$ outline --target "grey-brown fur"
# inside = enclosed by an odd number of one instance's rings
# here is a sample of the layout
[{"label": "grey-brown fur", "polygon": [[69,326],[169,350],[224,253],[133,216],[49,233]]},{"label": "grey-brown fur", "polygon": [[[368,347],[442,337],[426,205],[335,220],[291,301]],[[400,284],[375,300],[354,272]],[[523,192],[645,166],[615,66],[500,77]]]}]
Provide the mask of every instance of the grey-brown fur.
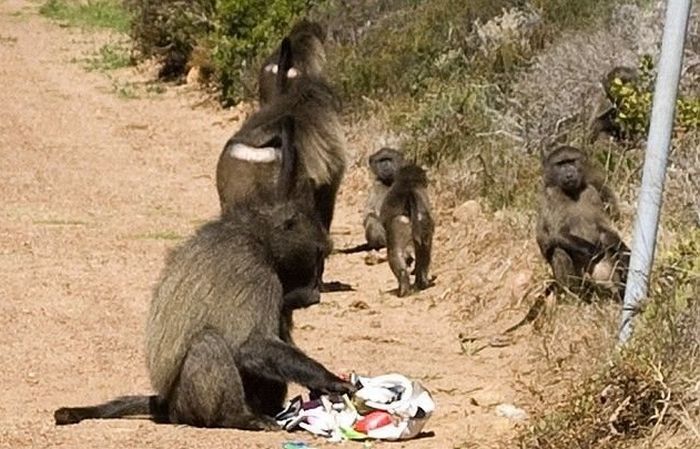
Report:
[{"label": "grey-brown fur", "polygon": [[394,181],[394,178],[400,167],[405,164],[404,156],[400,151],[390,148],[385,147],[372,154],[369,158],[369,164],[372,180],[372,186],[365,207],[363,221],[365,231],[365,235],[368,249],[379,249],[386,246],[386,234],[380,218],[381,207],[388,192]]},{"label": "grey-brown fur", "polygon": [[[287,37],[293,54],[293,60],[290,66],[295,70],[294,75],[287,80],[291,84],[300,79],[300,75],[305,74],[312,77],[322,77],[326,56],[324,47],[325,39],[325,31],[320,24],[306,20],[301,20],[295,24]],[[279,45],[275,50],[263,63],[259,72],[258,79],[260,104],[269,103],[278,93],[277,85],[282,45]]]},{"label": "grey-brown fur", "polygon": [[618,296],[623,297],[629,258],[629,250],[611,225],[598,189],[586,178],[588,161],[584,153],[574,147],[562,146],[555,150],[546,157],[543,164],[544,185],[537,226],[537,241],[541,252],[552,268],[554,276],[559,284],[578,293],[591,284],[613,284]]},{"label": "grey-brown fur", "polygon": [[340,104],[333,90],[325,79],[302,73],[297,81],[288,86],[287,92],[281,94],[250,117],[224,147],[217,166],[217,187],[223,211],[248,197],[251,193],[273,189],[280,169],[288,160],[289,151],[282,150],[275,159],[265,163],[246,162],[230,155],[236,144],[241,144],[251,148],[281,148],[284,123],[290,123],[294,127],[290,147],[295,160],[289,169],[294,172],[291,177],[297,181],[294,190],[297,195],[309,193],[317,215],[327,231],[332,221],[336,195],[346,167],[344,135],[340,120]]},{"label": "grey-brown fur", "polygon": [[[398,296],[404,296],[410,293],[413,288],[420,290],[430,286],[429,269],[431,258],[434,223],[427,191],[427,178],[424,170],[413,164],[406,164],[399,169],[382,205],[380,215],[382,225],[386,232],[388,258],[391,269],[399,283]],[[415,260],[415,282],[412,288],[410,281],[409,266],[409,260]]]},{"label": "grey-brown fur", "polygon": [[306,217],[296,204],[256,201],[254,205],[239,206],[219,220],[204,225],[194,236],[171,252],[153,295],[146,330],[148,370],[155,395],[123,397],[94,407],[61,408],[55,412],[56,424],[68,424],[91,418],[113,418],[137,414],[147,414],[160,421],[206,427],[227,427],[255,430],[276,429],[276,424],[271,417],[280,410],[290,381],[317,391],[345,393],[355,388],[334,375],[295,346],[291,338],[292,310],[314,303],[318,288],[317,261],[322,260],[329,250],[325,232],[316,221]]}]

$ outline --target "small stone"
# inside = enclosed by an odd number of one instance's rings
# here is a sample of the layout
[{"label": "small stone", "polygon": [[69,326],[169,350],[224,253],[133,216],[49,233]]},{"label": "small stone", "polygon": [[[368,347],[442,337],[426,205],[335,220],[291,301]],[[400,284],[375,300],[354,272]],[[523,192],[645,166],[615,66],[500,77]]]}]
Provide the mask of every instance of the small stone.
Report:
[{"label": "small stone", "polygon": [[467,223],[472,221],[477,218],[481,215],[481,206],[477,201],[473,200],[468,200],[454,209],[453,214],[453,219],[458,222]]},{"label": "small stone", "polygon": [[512,404],[501,404],[496,407],[496,414],[509,419],[518,421],[522,420],[527,419],[528,415],[523,409],[519,408]]},{"label": "small stone", "polygon": [[354,300],[350,305],[351,308],[359,310],[366,310],[370,308],[370,307],[365,301],[359,300]]}]

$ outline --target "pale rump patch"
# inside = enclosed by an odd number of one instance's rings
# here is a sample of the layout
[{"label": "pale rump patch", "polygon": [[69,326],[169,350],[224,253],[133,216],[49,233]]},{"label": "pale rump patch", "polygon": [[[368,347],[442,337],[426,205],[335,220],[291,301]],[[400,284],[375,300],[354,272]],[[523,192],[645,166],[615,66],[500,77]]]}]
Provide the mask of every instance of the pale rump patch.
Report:
[{"label": "pale rump patch", "polygon": [[398,217],[397,216],[398,221],[402,223],[406,224],[410,223],[410,219],[406,216],[402,215]]},{"label": "pale rump patch", "polygon": [[267,163],[273,162],[278,159],[278,155],[279,151],[273,147],[268,147],[256,148],[244,144],[236,143],[228,151],[229,156],[241,160],[250,162]]}]

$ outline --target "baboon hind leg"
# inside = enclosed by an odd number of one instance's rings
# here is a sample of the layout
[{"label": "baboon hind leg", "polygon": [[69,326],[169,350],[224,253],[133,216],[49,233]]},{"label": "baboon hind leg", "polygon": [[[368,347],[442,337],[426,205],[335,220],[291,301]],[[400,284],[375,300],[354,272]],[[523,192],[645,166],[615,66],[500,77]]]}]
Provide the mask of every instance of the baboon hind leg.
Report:
[{"label": "baboon hind leg", "polygon": [[579,289],[582,285],[582,273],[577,272],[574,262],[567,252],[560,248],[556,248],[553,253],[551,263],[553,274],[556,280],[560,285],[575,291]]},{"label": "baboon hind leg", "polygon": [[411,244],[411,232],[410,221],[408,217],[404,215],[399,215],[393,219],[389,225],[392,228],[388,232],[387,253],[390,267],[399,284],[398,289],[398,296],[401,297],[408,295],[411,291],[410,276],[407,264],[407,260],[409,256],[408,249]]},{"label": "baboon hind leg", "polygon": [[366,217],[364,225],[366,241],[370,249],[380,249],[386,246],[386,236],[384,228],[378,216],[371,214]]},{"label": "baboon hind leg", "polygon": [[330,227],[332,222],[338,186],[330,184],[325,184],[317,187],[314,191],[314,202],[317,215],[326,231],[330,231]]},{"label": "baboon hind leg", "polygon": [[254,414],[247,404],[240,373],[236,365],[233,353],[221,336],[213,330],[204,330],[194,338],[182,365],[178,380],[169,399],[169,413],[171,422],[202,427],[236,428],[246,430],[267,430],[278,429],[276,422],[271,418]]},{"label": "baboon hind leg", "polygon": [[416,259],[415,274],[415,284],[418,290],[422,290],[430,287],[432,283],[429,274],[429,268],[431,260],[432,240],[432,236],[429,237],[420,242],[414,242]]}]

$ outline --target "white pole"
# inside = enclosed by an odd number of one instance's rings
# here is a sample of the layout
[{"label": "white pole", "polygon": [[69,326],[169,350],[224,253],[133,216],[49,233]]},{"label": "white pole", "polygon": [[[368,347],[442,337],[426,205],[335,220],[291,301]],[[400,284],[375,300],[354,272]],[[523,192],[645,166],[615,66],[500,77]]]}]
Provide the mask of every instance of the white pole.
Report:
[{"label": "white pole", "polygon": [[675,107],[682,63],[685,38],[692,0],[668,0],[667,5],[661,52],[656,83],[640,193],[634,231],[632,251],[624,301],[619,339],[622,345],[628,340],[632,332],[632,321],[647,293],[649,277],[653,261],[666,168],[675,112]]}]

